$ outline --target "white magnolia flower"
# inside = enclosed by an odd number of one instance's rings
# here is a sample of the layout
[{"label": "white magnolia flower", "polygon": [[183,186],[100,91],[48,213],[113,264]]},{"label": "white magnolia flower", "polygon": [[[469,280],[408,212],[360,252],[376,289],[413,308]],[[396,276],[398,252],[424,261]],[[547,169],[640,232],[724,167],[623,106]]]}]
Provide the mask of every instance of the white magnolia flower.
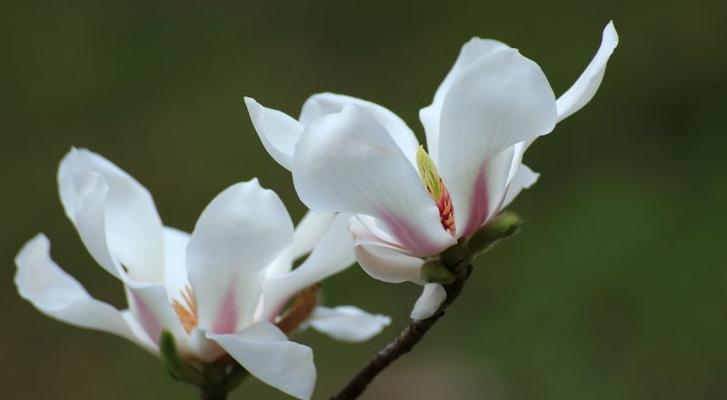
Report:
[{"label": "white magnolia flower", "polygon": [[[419,276],[423,257],[435,255],[472,234],[509,204],[521,190],[534,184],[539,176],[521,163],[523,153],[536,138],[551,132],[557,123],[580,109],[593,97],[603,78],[607,62],[618,41],[614,26],[609,22],[604,31],[601,45],[595,57],[575,83],[557,101],[541,67],[500,41],[474,38],[464,45],[454,65],[436,92],[432,104],[420,110],[420,118],[426,134],[428,154],[419,144],[411,129],[391,111],[373,103],[355,98],[327,93],[314,95],[305,102],[299,121],[246,97],[249,114],[264,146],[276,161],[291,171],[299,198],[312,210],[348,212],[355,215],[352,224],[358,262],[372,277],[389,282],[407,281],[424,284]],[[417,320],[431,315],[446,296],[442,286],[428,283],[411,316]]]},{"label": "white magnolia flower", "polygon": [[[285,208],[275,192],[261,188],[257,180],[235,184],[218,195],[204,210],[191,234],[163,226],[149,192],[129,175],[107,160],[86,150],[72,150],[60,164],[58,178],[61,199],[67,215],[76,227],[85,246],[96,261],[124,284],[130,309],[121,311],[90,296],[81,284],[61,269],[49,256],[49,240],[41,233],[26,244],[16,258],[17,272],[15,280],[20,294],[44,314],[77,326],[109,332],[126,338],[157,354],[161,331],[171,331],[182,354],[192,360],[213,361],[228,353],[254,376],[288,394],[303,399],[309,399],[314,389],[316,374],[311,348],[287,340],[287,332],[280,329],[282,322],[288,331],[303,321],[287,321],[279,316],[288,301],[301,291],[352,264],[354,259],[346,220],[333,214],[308,214],[296,231]],[[338,308],[316,308],[307,324],[339,340],[362,341],[376,334],[389,323],[388,317],[369,314],[351,306]],[[292,261],[310,253],[298,268],[292,270]]]}]

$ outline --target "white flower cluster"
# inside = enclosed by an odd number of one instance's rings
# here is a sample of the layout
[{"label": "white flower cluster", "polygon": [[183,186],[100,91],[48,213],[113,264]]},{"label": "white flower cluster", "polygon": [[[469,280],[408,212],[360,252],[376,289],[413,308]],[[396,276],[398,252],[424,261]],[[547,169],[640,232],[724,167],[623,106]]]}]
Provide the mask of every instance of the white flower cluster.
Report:
[{"label": "white flower cluster", "polygon": [[317,377],[311,348],[288,340],[292,332],[309,327],[339,340],[357,342],[372,338],[391,322],[387,316],[370,314],[354,306],[325,307],[318,304],[319,282],[357,262],[372,277],[389,283],[410,282],[425,286],[410,316],[421,320],[433,314],[447,295],[440,283],[424,281],[420,272],[425,261],[467,238],[501,212],[522,190],[536,183],[538,175],[522,163],[523,153],[533,142],[590,101],[602,81],[608,60],[619,40],[612,23],[607,24],[597,55],[574,84],[557,100],[540,66],[503,42],[475,37],[466,43],[429,105],[419,111],[427,142],[426,152],[404,121],[382,106],[353,97],[327,93],[313,95],[306,101],[297,120],[281,112],[266,108],[251,98],[244,99],[253,124],[265,148],[276,161],[291,172],[297,194],[310,211],[295,228],[280,198],[254,180],[232,185],[214,198],[202,213],[191,234],[163,225],[149,192],[131,176],[98,154],[75,148],[61,161],[58,173],[60,198],[66,213],[95,261],[123,284],[129,309],[119,310],[90,296],[79,282],[62,270],[50,257],[50,241],[41,233],[27,243],[17,256],[16,284],[20,295],[45,314],[70,324],[126,337],[154,354],[160,354],[160,339],[165,331],[173,336],[180,354],[190,362],[211,363],[229,356],[256,378],[296,398],[310,399]]}]

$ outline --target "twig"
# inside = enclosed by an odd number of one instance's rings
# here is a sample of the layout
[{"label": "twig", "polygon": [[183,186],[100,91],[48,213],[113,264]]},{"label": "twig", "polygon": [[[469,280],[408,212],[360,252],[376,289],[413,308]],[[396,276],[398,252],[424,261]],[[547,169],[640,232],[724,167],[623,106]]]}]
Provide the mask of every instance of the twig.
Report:
[{"label": "twig", "polygon": [[396,339],[379,352],[375,356],[339,393],[333,396],[330,400],[352,400],[358,398],[379,373],[400,357],[410,351],[415,345],[421,341],[429,329],[444,315],[447,308],[454,302],[461,292],[472,271],[472,265],[467,263],[462,274],[452,283],[444,286],[448,296],[433,316],[423,320],[412,320]]},{"label": "twig", "polygon": [[400,357],[408,352],[421,341],[430,328],[442,317],[449,306],[457,299],[472,271],[473,267],[471,261],[475,256],[490,249],[498,242],[516,233],[522,222],[520,218],[514,213],[506,211],[498,215],[468,238],[463,243],[453,246],[441,253],[437,259],[432,261],[447,269],[447,274],[442,274],[437,271],[427,271],[431,277],[448,278],[455,277],[452,282],[443,286],[448,296],[432,316],[423,320],[412,320],[397,338],[376,355],[339,393],[333,396],[330,400],[352,400],[358,398],[379,373]]}]

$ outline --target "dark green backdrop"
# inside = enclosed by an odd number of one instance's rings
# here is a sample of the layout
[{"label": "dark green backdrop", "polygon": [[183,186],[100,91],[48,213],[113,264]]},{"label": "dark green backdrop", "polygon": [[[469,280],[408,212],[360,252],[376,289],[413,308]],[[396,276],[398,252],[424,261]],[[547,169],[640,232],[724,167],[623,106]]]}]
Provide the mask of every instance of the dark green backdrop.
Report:
[{"label": "dark green backdrop", "polygon": [[[528,220],[523,233],[478,260],[476,274],[460,301],[415,352],[389,369],[367,394],[367,399],[714,399],[727,397],[727,272],[726,268],[727,136],[727,7],[720,1],[462,1],[355,1],[349,0],[236,3],[221,1],[7,1],[0,4],[0,176],[1,188],[0,271],[0,397],[11,399],[192,399],[194,391],[169,379],[159,362],[135,346],[110,335],[76,329],[44,317],[19,298],[12,283],[14,255],[25,241],[41,230],[51,237],[55,259],[97,296],[122,306],[122,289],[91,260],[61,209],[55,183],[57,162],[71,146],[91,148],[121,165],[151,190],[166,224],[189,230],[211,197],[232,183],[255,176],[279,193],[297,220],[305,212],[292,189],[289,174],[270,159],[261,146],[241,105],[245,94],[295,115],[309,93],[335,91],[373,100],[390,107],[421,133],[416,111],[428,103],[463,42],[474,35],[497,38],[515,46],[542,66],[558,94],[573,82],[596,51],[603,26],[613,18],[622,39],[595,100],[530,149],[525,161],[543,176],[512,207]],[[315,398],[324,399],[403,326],[418,289],[375,282],[354,267],[325,284],[328,304],[352,303],[395,317],[395,323],[369,345],[345,345],[308,332],[298,339],[314,346],[320,376]],[[232,399],[284,398],[282,394],[251,379]]]}]

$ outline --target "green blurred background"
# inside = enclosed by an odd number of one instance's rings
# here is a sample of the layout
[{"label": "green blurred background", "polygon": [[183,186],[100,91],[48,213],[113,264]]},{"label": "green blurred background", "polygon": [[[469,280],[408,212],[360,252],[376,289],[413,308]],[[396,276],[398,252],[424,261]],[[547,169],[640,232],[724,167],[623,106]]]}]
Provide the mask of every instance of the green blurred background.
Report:
[{"label": "green blurred background", "polygon": [[[501,1],[378,1],[260,2],[190,1],[163,2],[35,1],[10,0],[0,3],[0,135],[1,222],[0,239],[0,303],[2,307],[0,377],[2,399],[191,399],[197,396],[191,388],[170,380],[159,361],[120,338],[68,326],[43,316],[19,298],[12,283],[15,252],[39,230],[51,237],[54,258],[94,295],[123,307],[122,288],[90,258],[61,209],[54,180],[58,162],[71,146],[91,148],[117,163],[150,189],[166,224],[189,230],[210,198],[232,183],[256,176],[282,196],[296,220],[304,214],[286,171],[271,160],[259,143],[241,103],[244,94],[296,115],[310,93],[335,90],[390,106],[421,134],[417,111],[428,103],[462,44],[473,35],[497,38],[518,48],[541,65],[558,95],[574,81],[596,52],[603,26],[612,18],[622,38],[596,99],[531,148],[525,161],[543,176],[512,207],[528,221],[522,233],[478,260],[475,275],[460,301],[416,350],[384,373],[363,397],[369,399],[727,399],[727,273],[726,264],[727,142],[727,3],[718,1],[505,2]],[[325,284],[328,304],[354,304],[395,317],[394,322],[379,338],[363,345],[340,344],[312,332],[297,339],[315,347],[319,376],[316,398],[324,399],[342,385],[367,359],[401,329],[419,290],[414,286],[385,284],[369,279],[356,266]],[[231,399],[284,399],[282,394],[250,379]]]}]

